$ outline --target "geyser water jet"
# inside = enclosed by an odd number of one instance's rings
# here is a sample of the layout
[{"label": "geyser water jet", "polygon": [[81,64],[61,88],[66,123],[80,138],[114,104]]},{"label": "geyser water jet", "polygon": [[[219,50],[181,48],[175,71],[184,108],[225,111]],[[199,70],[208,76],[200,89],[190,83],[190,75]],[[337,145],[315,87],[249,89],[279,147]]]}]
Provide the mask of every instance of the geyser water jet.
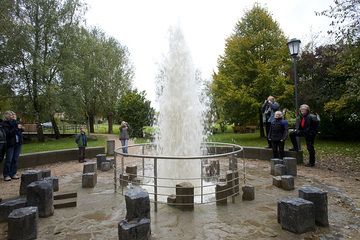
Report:
[{"label": "geyser water jet", "polygon": [[[165,156],[198,156],[202,154],[201,146],[204,139],[204,105],[201,100],[201,86],[199,78],[193,64],[189,50],[187,46],[182,32],[179,27],[170,29],[169,44],[169,50],[163,64],[158,89],[160,89],[159,100],[158,132],[156,137],[158,154]],[[200,185],[200,180],[187,180],[185,179],[197,178],[201,177],[201,159],[191,160],[180,159],[174,160],[169,159],[163,160],[159,159],[158,166],[158,185],[167,186],[174,188],[177,183],[186,181],[192,183],[195,187]],[[174,190],[169,188],[158,188],[159,194],[169,194],[174,193]],[[180,179],[176,181],[165,180],[160,178],[165,178]]]}]

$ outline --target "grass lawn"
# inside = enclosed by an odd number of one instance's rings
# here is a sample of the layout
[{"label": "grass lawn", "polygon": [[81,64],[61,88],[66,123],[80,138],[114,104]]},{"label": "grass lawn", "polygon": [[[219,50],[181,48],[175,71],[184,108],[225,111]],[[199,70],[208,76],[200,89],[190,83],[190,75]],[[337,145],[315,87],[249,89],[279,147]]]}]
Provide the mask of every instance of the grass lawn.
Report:
[{"label": "grass lawn", "polygon": [[[47,141],[43,143],[32,141],[34,142],[23,144],[22,149],[21,154],[28,153],[41,152],[46,151],[57,150],[66,149],[77,148],[77,146],[73,137],[69,137],[71,138],[62,138],[58,140],[52,139],[47,139]],[[106,142],[104,137],[100,137],[98,136],[96,140],[92,139],[88,139],[88,147],[105,146],[106,146]]]},{"label": "grass lawn", "polygon": [[[360,142],[348,141],[337,141],[331,140],[315,139],[315,146],[317,153],[321,155],[326,154],[341,154],[339,155],[358,157],[360,156]],[[220,142],[235,143],[239,145],[245,146],[266,147],[267,143],[265,138],[260,138],[259,133],[258,132],[254,133],[242,134],[229,133],[225,133],[215,134],[209,137],[209,141]],[[285,144],[285,149],[291,148],[292,146],[290,139],[288,138]],[[304,138],[301,138],[303,150],[306,150],[306,144]]]}]

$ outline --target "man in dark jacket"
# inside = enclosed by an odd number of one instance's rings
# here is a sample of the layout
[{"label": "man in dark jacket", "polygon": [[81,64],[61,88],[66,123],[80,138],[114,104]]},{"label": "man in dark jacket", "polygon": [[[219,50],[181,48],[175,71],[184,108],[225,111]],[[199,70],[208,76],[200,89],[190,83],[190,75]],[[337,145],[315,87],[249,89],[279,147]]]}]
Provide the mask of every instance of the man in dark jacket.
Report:
[{"label": "man in dark jacket", "polygon": [[[263,116],[263,123],[265,124],[266,134],[267,139],[269,139],[269,132],[272,120],[273,122],[274,120],[274,113],[279,110],[280,106],[275,100],[276,99],[272,96],[269,96],[264,102],[261,109]],[[268,140],[268,144],[267,148],[271,148],[272,147],[271,143],[272,142]]]},{"label": "man in dark jacket", "polygon": [[315,165],[315,154],[314,143],[315,137],[318,131],[319,123],[318,118],[314,115],[310,114],[310,109],[308,105],[304,104],[300,106],[300,113],[296,120],[296,127],[295,131],[294,131],[289,134],[293,147],[290,151],[298,151],[298,144],[296,138],[297,137],[305,137],[308,153],[309,151],[309,162],[304,166],[310,167],[314,167]]},{"label": "man in dark jacket", "polygon": [[76,135],[76,137],[75,142],[77,143],[79,150],[79,162],[81,163],[86,162],[85,158],[85,154],[87,143],[87,137],[83,127],[80,127],[80,133]]},{"label": "man in dark jacket", "polygon": [[5,121],[1,123],[5,130],[6,136],[6,154],[3,172],[4,180],[6,181],[10,181],[13,179],[19,179],[19,176],[15,173],[17,173],[17,164],[23,142],[23,136],[22,134],[23,130],[21,125],[17,122],[15,113],[11,111],[6,111],[4,115]]}]

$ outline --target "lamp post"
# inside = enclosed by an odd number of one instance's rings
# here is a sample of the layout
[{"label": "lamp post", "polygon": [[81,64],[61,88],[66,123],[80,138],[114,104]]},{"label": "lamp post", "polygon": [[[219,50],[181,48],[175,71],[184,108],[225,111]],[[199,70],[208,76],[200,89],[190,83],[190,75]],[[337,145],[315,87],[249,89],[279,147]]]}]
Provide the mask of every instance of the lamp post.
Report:
[{"label": "lamp post", "polygon": [[301,41],[297,39],[293,38],[287,44],[289,48],[290,54],[293,60],[293,74],[294,78],[295,94],[295,110],[296,114],[298,110],[298,90],[297,75],[296,66],[297,56],[299,52],[300,48],[300,45]]}]

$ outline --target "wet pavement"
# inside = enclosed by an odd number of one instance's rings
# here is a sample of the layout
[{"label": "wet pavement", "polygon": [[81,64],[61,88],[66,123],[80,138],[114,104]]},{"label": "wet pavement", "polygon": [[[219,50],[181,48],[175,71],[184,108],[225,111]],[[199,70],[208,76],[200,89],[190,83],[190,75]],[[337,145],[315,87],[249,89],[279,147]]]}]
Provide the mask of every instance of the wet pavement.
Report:
[{"label": "wet pavement", "polygon": [[[247,182],[255,187],[255,201],[241,201],[241,196],[236,197],[234,204],[229,197],[227,206],[217,206],[213,203],[202,205],[196,205],[194,211],[184,211],[162,204],[158,204],[158,211],[154,213],[154,207],[152,203],[151,218],[152,239],[240,239],[360,239],[360,230],[359,187],[359,182],[351,178],[342,178],[342,182],[334,173],[314,168],[310,169],[300,166],[295,182],[295,191],[286,191],[272,186],[272,177],[269,173],[270,171],[269,162],[257,160],[246,160]],[[98,179],[96,187],[92,189],[81,189],[81,182],[82,164],[73,162],[44,166],[38,168],[51,168],[54,175],[60,177],[60,191],[78,191],[77,207],[61,209],[55,209],[54,215],[48,218],[40,218],[38,228],[38,239],[69,239],[73,240],[92,239],[118,239],[118,222],[125,217],[125,201],[123,195],[114,193],[113,171],[105,172],[98,171]],[[283,230],[277,222],[277,199],[284,197],[296,197],[298,193],[298,188],[304,185],[316,186],[328,191],[328,210],[330,227],[316,227],[316,231],[299,235]],[[4,187],[6,183],[2,181],[0,185],[1,195],[6,198],[17,196],[19,182],[12,181],[10,190]],[[7,233],[7,223],[0,223],[0,239],[6,239]]]}]

